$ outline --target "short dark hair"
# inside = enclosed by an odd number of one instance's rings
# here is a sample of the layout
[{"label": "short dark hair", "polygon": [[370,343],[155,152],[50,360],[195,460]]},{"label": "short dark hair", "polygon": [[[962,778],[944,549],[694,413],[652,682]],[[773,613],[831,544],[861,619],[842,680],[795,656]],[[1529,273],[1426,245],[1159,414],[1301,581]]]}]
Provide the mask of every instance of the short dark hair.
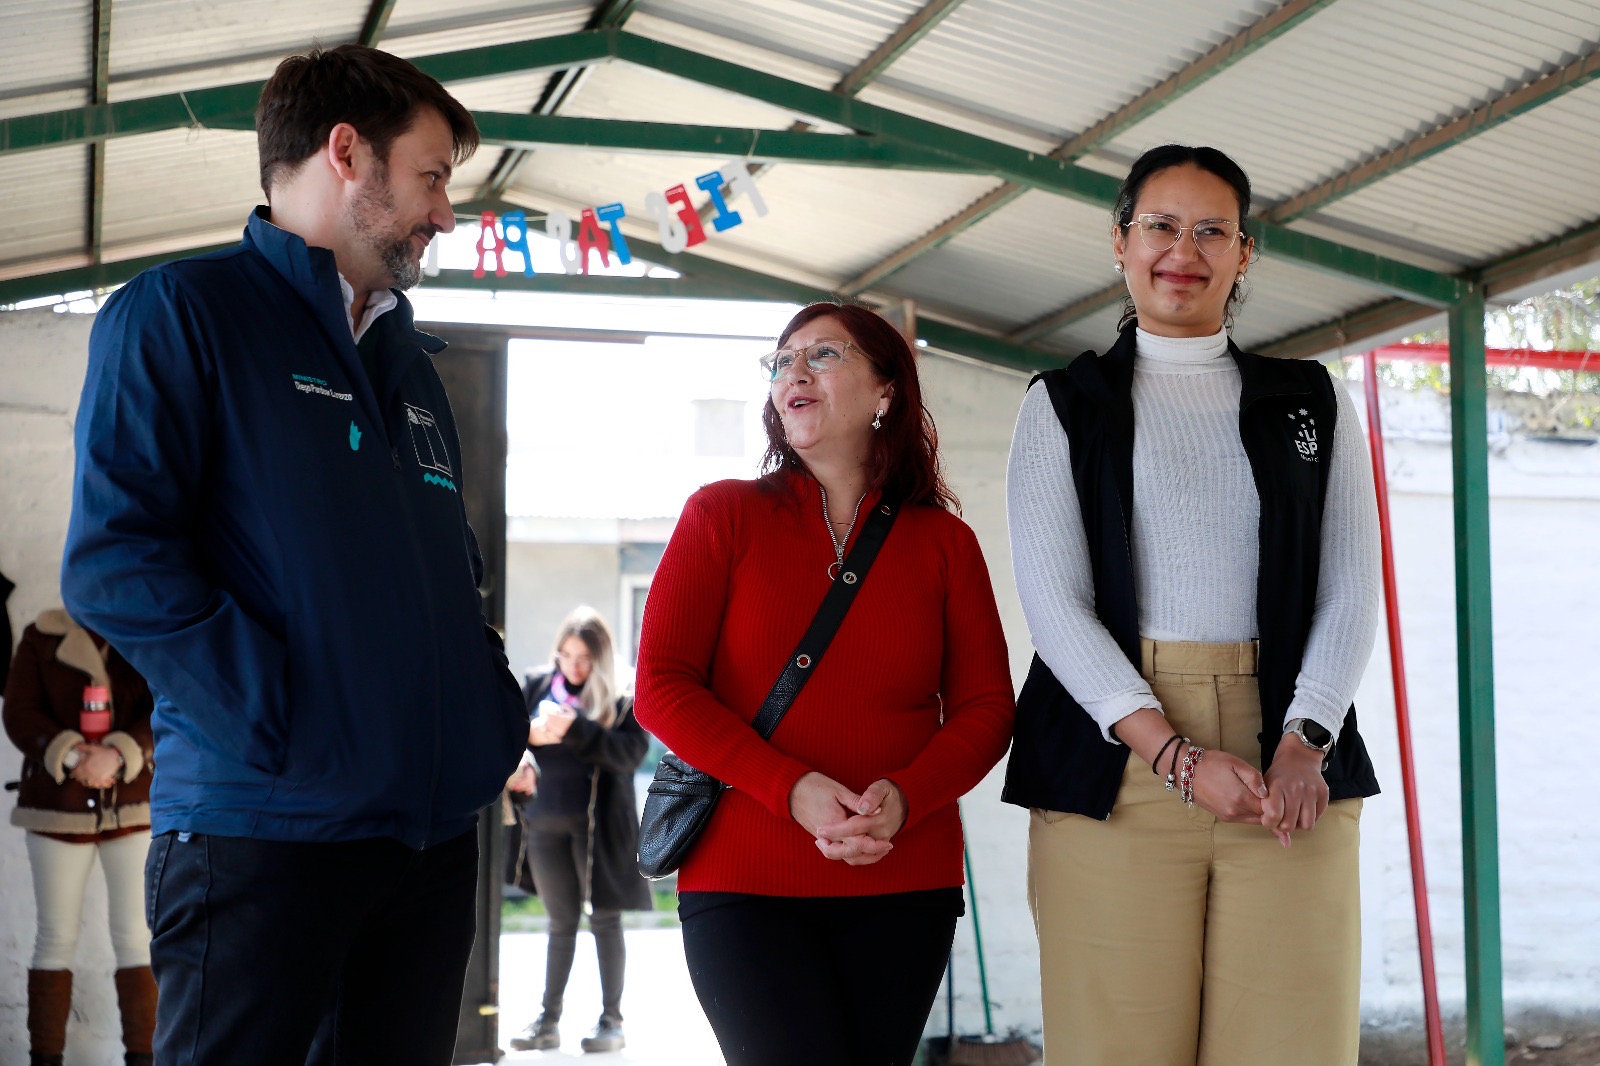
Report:
[{"label": "short dark hair", "polygon": [[[846,329],[872,365],[877,377],[894,385],[894,400],[884,415],[882,429],[874,433],[867,466],[870,484],[897,498],[905,505],[924,504],[959,512],[959,500],[946,484],[940,464],[936,427],[923,402],[915,352],[900,331],[870,307],[820,301],[802,308],[788,323],[776,342],[780,348],[804,325],[822,317],[836,318]],[[760,468],[768,475],[787,469],[806,470],[803,460],[788,444],[778,412],[769,396],[762,414],[768,445]]]},{"label": "short dark hair", "polygon": [[[1225,153],[1213,147],[1167,144],[1146,151],[1134,162],[1121,186],[1115,203],[1114,220],[1126,240],[1139,196],[1146,182],[1157,173],[1176,166],[1193,165],[1220,178],[1232,188],[1236,196],[1239,209],[1238,223],[1242,240],[1251,239],[1248,224],[1252,196],[1250,181],[1242,168]],[[1243,302],[1243,291],[1236,285],[1225,306],[1225,324],[1231,326],[1234,313]],[[1118,327],[1119,331],[1137,318],[1130,296],[1124,298],[1124,309]]]},{"label": "short dark hair", "polygon": [[339,123],[351,123],[385,163],[394,140],[411,128],[420,108],[435,108],[451,127],[453,160],[456,166],[471,156],[479,144],[479,133],[470,112],[437,81],[406,60],[383,51],[352,43],[329,49],[316,49],[284,59],[262,89],[256,112],[261,187],[270,198],[271,185],[281,176],[293,173],[325,144],[332,128]]}]

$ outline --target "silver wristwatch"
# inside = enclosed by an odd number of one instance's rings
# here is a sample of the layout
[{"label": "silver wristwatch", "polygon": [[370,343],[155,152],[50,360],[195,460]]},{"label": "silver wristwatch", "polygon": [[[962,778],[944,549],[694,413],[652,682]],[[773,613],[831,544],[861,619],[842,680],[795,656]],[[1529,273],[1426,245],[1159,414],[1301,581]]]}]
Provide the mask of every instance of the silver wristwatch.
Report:
[{"label": "silver wristwatch", "polygon": [[1286,721],[1284,732],[1293,733],[1306,747],[1326,755],[1333,748],[1334,738],[1330,731],[1325,727],[1311,719],[1302,717]]}]

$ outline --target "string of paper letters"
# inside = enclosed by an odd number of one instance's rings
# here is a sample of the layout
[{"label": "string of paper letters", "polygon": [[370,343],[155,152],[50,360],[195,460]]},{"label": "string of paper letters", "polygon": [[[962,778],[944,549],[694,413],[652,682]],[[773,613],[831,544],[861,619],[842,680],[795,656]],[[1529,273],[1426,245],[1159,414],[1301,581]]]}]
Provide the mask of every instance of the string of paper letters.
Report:
[{"label": "string of paper letters", "polygon": [[[544,226],[546,235],[559,243],[559,252],[564,274],[588,274],[592,252],[599,255],[601,267],[609,266],[613,253],[621,266],[632,262],[631,251],[618,223],[627,215],[621,202],[583,209],[575,231],[571,216],[557,208],[548,213]],[[731,208],[728,201],[742,197],[759,218],[769,212],[756,184],[743,162],[733,161],[695,179],[695,185],[709,195],[713,213],[708,220],[714,232],[721,233],[744,223],[744,214]],[[670,253],[678,253],[707,240],[706,228],[683,183],[661,192],[651,192],[645,199],[646,214],[657,223],[660,246]],[[521,254],[524,276],[535,276],[527,241],[528,225],[525,211],[513,210],[498,216],[488,210],[481,215],[474,278],[487,275],[486,261],[492,257],[495,276],[506,276],[504,254],[509,251]]]}]

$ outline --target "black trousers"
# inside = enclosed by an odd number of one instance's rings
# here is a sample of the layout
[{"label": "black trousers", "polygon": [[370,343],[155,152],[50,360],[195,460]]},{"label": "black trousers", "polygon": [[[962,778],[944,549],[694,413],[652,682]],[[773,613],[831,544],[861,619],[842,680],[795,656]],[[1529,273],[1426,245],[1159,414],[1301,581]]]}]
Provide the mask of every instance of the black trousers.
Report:
[{"label": "black trousers", "polygon": [[465,972],[475,932],[478,833],[474,830],[418,852],[388,838],[336,843],[294,843],[176,833],[163,834],[152,843],[146,869],[146,909],[152,932],[152,966],[159,988],[155,1057],[160,1066],[287,1066],[383,1062],[406,1066],[449,1066],[454,1046]]},{"label": "black trousers", "polygon": [[[542,1008],[549,1020],[558,1020],[563,1013],[565,989],[575,957],[577,935],[583,911],[584,884],[589,875],[588,822],[586,811],[566,816],[546,816],[529,819],[525,840],[537,892],[549,917],[546,978]],[[620,1023],[626,956],[620,909],[591,907],[590,926],[595,939],[602,993],[602,1013]]]},{"label": "black trousers", "polygon": [[798,898],[684,891],[679,898],[686,957],[694,987],[730,1066],[907,1066],[914,1058],[950,952],[956,921],[964,910],[960,888],[862,897]]}]

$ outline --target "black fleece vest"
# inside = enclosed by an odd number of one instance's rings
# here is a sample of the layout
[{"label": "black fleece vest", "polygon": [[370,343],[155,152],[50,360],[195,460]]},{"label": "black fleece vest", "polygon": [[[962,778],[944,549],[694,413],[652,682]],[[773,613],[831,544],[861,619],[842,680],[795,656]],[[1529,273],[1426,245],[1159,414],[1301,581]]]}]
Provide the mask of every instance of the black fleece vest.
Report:
[{"label": "black fleece vest", "polygon": [[[1258,673],[1262,709],[1261,766],[1270,766],[1294,692],[1313,615],[1320,555],[1321,524],[1337,410],[1331,379],[1321,364],[1268,358],[1240,351],[1228,345],[1243,378],[1238,425],[1260,500],[1257,618],[1259,638]],[[1134,417],[1132,393],[1136,330],[1130,325],[1103,358],[1088,351],[1064,368],[1039,374],[1068,438],[1072,470],[1090,555],[1097,615],[1137,670],[1141,659],[1129,517],[1132,513]],[[1018,700],[1014,734],[1002,799],[1016,805],[1109,818],[1130,749],[1105,741],[1098,726],[1036,654]],[[1351,707],[1324,774],[1333,800],[1374,795],[1379,789]]]}]

